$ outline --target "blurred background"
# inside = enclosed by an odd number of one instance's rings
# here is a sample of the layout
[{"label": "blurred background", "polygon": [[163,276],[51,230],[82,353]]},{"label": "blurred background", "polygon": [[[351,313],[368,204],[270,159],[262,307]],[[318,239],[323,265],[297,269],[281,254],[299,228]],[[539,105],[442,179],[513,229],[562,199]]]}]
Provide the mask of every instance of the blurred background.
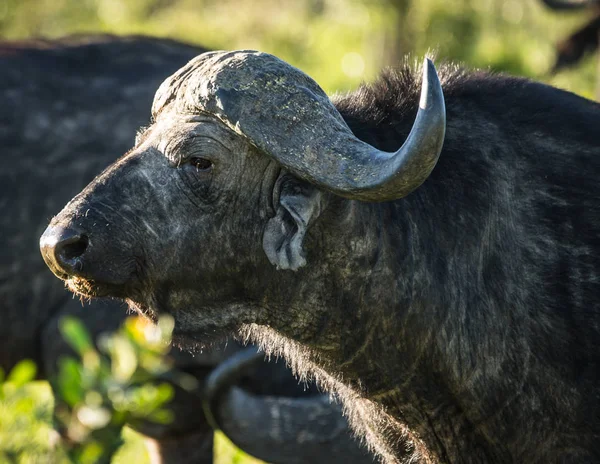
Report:
[{"label": "blurred background", "polygon": [[553,12],[539,0],[210,0],[0,0],[0,37],[6,39],[24,39],[34,37],[56,37],[77,33],[145,34],[181,40],[214,49],[252,48],[272,53],[310,73],[329,93],[351,89],[362,81],[372,80],[381,68],[397,64],[408,54],[420,58],[429,51],[435,51],[439,58],[463,62],[472,67],[487,68],[535,78],[589,97],[595,95],[597,62],[590,55],[574,68],[549,76],[555,57],[555,45],[589,21],[590,10]]},{"label": "blurred background", "polygon": [[[107,33],[120,35],[139,34],[170,38],[212,49],[259,49],[276,55],[307,72],[329,93],[351,90],[361,82],[373,80],[383,67],[394,66],[406,59],[421,59],[425,53],[434,53],[438,60],[458,61],[468,66],[531,77],[594,99],[597,94],[598,61],[594,53],[587,53],[574,65],[551,73],[556,61],[557,46],[566,53],[566,60],[580,54],[566,39],[583,28],[599,14],[590,8],[573,11],[553,11],[538,0],[216,0],[0,0],[0,40],[23,40],[61,37],[66,35]],[[50,430],[52,399],[49,389],[27,390],[9,402],[0,387],[0,449],[13,447],[12,442],[45,444]],[[125,436],[126,443],[113,462],[148,462],[143,445],[134,432],[127,428]],[[222,436],[217,436],[218,463],[257,463],[231,446]],[[583,46],[582,50],[593,49],[598,43],[597,29],[591,43]],[[10,462],[48,462],[25,457]],[[13,424],[10,433],[6,433],[8,423]],[[65,462],[63,458],[52,462]]]}]

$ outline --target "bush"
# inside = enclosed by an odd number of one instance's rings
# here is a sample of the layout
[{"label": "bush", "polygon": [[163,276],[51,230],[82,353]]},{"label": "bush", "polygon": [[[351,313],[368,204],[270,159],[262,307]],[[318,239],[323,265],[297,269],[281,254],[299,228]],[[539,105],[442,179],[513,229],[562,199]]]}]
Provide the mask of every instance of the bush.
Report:
[{"label": "bush", "polygon": [[168,422],[173,419],[165,406],[173,395],[173,386],[165,381],[176,383],[184,388],[194,388],[195,378],[176,372],[165,355],[168,350],[173,322],[171,318],[161,318],[157,326],[151,326],[139,318],[127,318],[120,330],[99,340],[97,350],[85,328],[77,319],[67,318],[61,322],[61,332],[80,359],[66,358],[60,359],[55,415],[55,425],[63,439],[49,426],[51,414],[47,393],[40,394],[39,386],[34,381],[36,369],[32,361],[21,361],[6,378],[0,374],[0,427],[5,433],[0,434],[0,456],[3,462],[25,463],[34,462],[58,462],[95,463],[109,462],[122,443],[122,432],[126,423],[135,424],[141,421]]}]

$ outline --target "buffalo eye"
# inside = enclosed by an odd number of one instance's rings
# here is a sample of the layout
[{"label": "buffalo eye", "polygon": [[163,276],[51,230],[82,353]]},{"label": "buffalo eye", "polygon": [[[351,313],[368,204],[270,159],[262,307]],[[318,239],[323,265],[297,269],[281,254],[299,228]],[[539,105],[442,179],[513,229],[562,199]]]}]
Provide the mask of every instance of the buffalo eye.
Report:
[{"label": "buffalo eye", "polygon": [[213,165],[212,161],[206,158],[198,157],[194,157],[190,158],[189,163],[189,164],[194,167],[195,167],[197,171],[207,171],[211,169]]}]

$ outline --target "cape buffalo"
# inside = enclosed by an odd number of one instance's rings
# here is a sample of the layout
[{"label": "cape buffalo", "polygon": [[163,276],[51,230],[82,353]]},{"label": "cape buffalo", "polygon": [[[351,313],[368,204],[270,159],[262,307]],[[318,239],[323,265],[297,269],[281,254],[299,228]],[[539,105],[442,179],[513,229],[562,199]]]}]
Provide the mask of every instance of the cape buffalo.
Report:
[{"label": "cape buffalo", "polygon": [[463,70],[453,65],[442,66],[439,80],[432,62],[425,61],[420,96],[418,75],[410,66],[384,73],[376,82],[331,100],[309,76],[271,55],[250,50],[201,54],[165,81],[157,91],[152,108],[154,123],[139,133],[134,148],[95,179],[54,218],[39,242],[46,263],[73,291],[91,297],[110,295],[126,300],[134,309],[154,320],[160,312],[173,314],[178,340],[191,346],[236,330],[273,352],[283,354],[301,374],[310,373],[341,396],[355,427],[387,463],[400,461],[409,436],[416,460],[450,462],[595,462],[600,460],[600,349],[600,106],[579,96],[524,79]]},{"label": "cape buffalo", "polygon": [[[38,366],[40,378],[53,379],[57,371],[57,359],[72,352],[58,330],[60,318],[68,314],[80,318],[95,338],[102,332],[115,330],[126,316],[123,305],[115,301],[96,301],[83,305],[49,272],[37,250],[39,237],[52,213],[92,180],[95,174],[115,160],[133,142],[135,129],[149,121],[151,102],[156,89],[166,77],[205,49],[169,40],[144,37],[81,36],[52,41],[0,42],[0,143],[3,163],[0,172],[0,227],[2,238],[0,276],[0,367],[6,371],[21,359],[32,358]],[[236,381],[222,386],[222,401],[215,403],[215,409],[229,411],[238,418],[248,412],[228,404],[229,391],[235,391],[237,399],[251,397],[264,422],[257,424],[246,417],[232,432],[243,431],[252,441],[239,444],[248,452],[271,462],[298,462],[281,459],[279,449],[283,448],[299,459],[310,459],[314,462],[330,462],[332,450],[344,444],[347,462],[372,462],[372,458],[351,439],[338,407],[324,402],[323,395],[302,389],[284,366],[268,363],[258,372],[245,374],[243,389],[233,387]],[[216,365],[237,349],[230,342],[227,350],[214,350],[193,356],[173,350],[177,369],[188,371],[198,379],[199,387],[190,393],[178,388],[169,406],[176,419],[166,426],[149,423],[137,424],[138,430],[157,440],[152,447],[154,461],[179,463],[212,463],[213,432],[202,411],[204,381]],[[337,426],[337,435],[332,434],[326,439],[297,441],[302,428],[288,427],[275,437],[279,441],[269,440],[270,427],[279,427],[293,413],[296,424],[306,424],[315,408]],[[231,418],[219,411],[220,423],[226,434],[230,431]],[[267,421],[271,413],[278,416]]]}]

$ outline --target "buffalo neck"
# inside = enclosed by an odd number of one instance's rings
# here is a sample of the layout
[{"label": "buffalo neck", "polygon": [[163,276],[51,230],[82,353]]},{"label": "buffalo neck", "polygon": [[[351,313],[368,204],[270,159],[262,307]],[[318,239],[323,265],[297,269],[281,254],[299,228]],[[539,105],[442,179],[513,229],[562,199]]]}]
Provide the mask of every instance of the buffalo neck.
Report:
[{"label": "buffalo neck", "polygon": [[[491,206],[489,211],[459,211],[462,204],[486,204],[492,191],[503,186],[506,179],[493,180],[480,177],[481,187],[462,188],[461,176],[476,166],[468,166],[471,160],[459,158],[462,147],[454,143],[454,134],[450,132],[445,149],[446,156],[426,183],[406,198],[382,203],[366,203],[333,197],[322,215],[307,236],[307,265],[296,273],[287,272],[276,287],[289,289],[276,306],[279,316],[268,322],[281,334],[311,348],[316,363],[362,396],[383,407],[390,416],[405,423],[422,438],[428,448],[443,462],[459,461],[467,449],[473,461],[511,460],[498,445],[491,456],[486,432],[473,424],[485,420],[506,399],[493,397],[504,385],[478,385],[476,390],[469,387],[483,371],[497,369],[491,376],[495,378],[519,367],[514,364],[522,344],[514,327],[523,316],[498,306],[500,300],[522,300],[512,283],[510,289],[500,288],[498,282],[515,282],[510,268],[499,266],[497,253],[502,249],[489,240],[502,240],[510,231],[501,223],[506,203]],[[505,345],[506,339],[511,339],[512,353],[492,353],[492,347]],[[490,396],[487,410],[475,410],[480,395]],[[396,137],[401,140],[406,128],[396,128]],[[488,433],[494,433],[492,422],[484,424]],[[477,330],[468,342],[464,333]],[[466,164],[454,169],[449,167],[456,163]],[[477,303],[482,294],[489,300]]]},{"label": "buffalo neck", "polygon": [[270,294],[271,306],[269,325],[286,338],[299,342],[310,349],[311,358],[329,374],[364,397],[384,406],[392,418],[401,420],[425,439],[428,447],[440,456],[444,454],[444,445],[430,428],[427,412],[450,400],[439,393],[447,391],[447,386],[439,384],[434,364],[434,351],[427,342],[432,337],[427,323],[423,324],[419,312],[428,303],[420,298],[419,274],[414,272],[415,245],[405,204],[400,202],[371,204],[335,198],[307,237],[307,265],[296,273],[285,272],[275,287],[288,289],[285,294]]},{"label": "buffalo neck", "polygon": [[[474,78],[460,88],[445,87],[448,126],[442,154],[435,169],[423,185],[405,198],[382,203],[364,203],[334,198],[307,236],[307,265],[278,286],[287,290],[276,310],[282,314],[272,327],[316,352],[316,363],[414,430],[442,462],[546,462],[568,444],[567,429],[575,430],[582,420],[569,413],[587,399],[573,388],[588,367],[569,358],[570,347],[587,344],[585,336],[576,340],[571,334],[586,333],[590,341],[597,333],[580,316],[595,304],[588,289],[580,306],[568,306],[570,291],[585,292],[574,284],[571,289],[557,276],[580,272],[583,266],[563,243],[578,244],[596,229],[583,227],[566,230],[554,227],[556,214],[571,218],[573,205],[589,205],[578,212],[589,224],[595,207],[585,193],[595,191],[589,177],[576,177],[560,167],[567,158],[585,170],[597,152],[597,131],[593,131],[598,106],[562,92],[562,113],[553,105],[549,88],[521,80],[487,78],[485,98],[478,88],[482,81]],[[398,147],[409,132],[416,106],[401,103],[392,109],[374,99],[349,97],[337,106],[358,137],[387,152]],[[544,102],[535,118],[512,109]],[[560,115],[560,131],[552,131],[538,121]],[[576,145],[562,143],[558,134],[572,134]],[[539,202],[539,198],[558,198],[550,209]],[[563,372],[555,372],[554,365],[573,366]],[[589,378],[585,387],[593,393],[595,382]],[[531,443],[547,443],[543,448],[532,449]],[[417,101],[409,95],[398,102]],[[373,97],[366,89],[358,96]],[[559,327],[558,338],[549,327]],[[582,188],[573,190],[575,180]],[[548,175],[556,187],[549,187]],[[550,384],[554,393],[546,394]]]},{"label": "buffalo neck", "polygon": [[[366,203],[342,200],[330,204],[330,211],[310,235],[321,255],[308,254],[307,272],[313,273],[310,279],[300,278],[296,281],[319,282],[317,297],[308,298],[309,290],[300,291],[298,300],[289,294],[287,298],[297,311],[312,314],[310,327],[287,324],[282,331],[286,335],[307,345],[317,354],[320,365],[364,397],[382,406],[390,416],[407,424],[443,462],[458,461],[464,450],[469,449],[475,458],[494,461],[488,450],[489,443],[472,422],[471,411],[465,411],[474,399],[471,392],[466,391],[465,380],[478,368],[465,358],[462,367],[455,363],[471,350],[479,351],[477,347],[458,346],[460,328],[450,319],[467,316],[463,298],[446,294],[458,285],[447,272],[455,252],[446,250],[444,242],[432,243],[429,235],[441,228],[423,212],[424,192],[411,198],[385,203]],[[495,458],[510,458],[495,450]],[[486,411],[477,411],[477,418],[487,415]]]}]

